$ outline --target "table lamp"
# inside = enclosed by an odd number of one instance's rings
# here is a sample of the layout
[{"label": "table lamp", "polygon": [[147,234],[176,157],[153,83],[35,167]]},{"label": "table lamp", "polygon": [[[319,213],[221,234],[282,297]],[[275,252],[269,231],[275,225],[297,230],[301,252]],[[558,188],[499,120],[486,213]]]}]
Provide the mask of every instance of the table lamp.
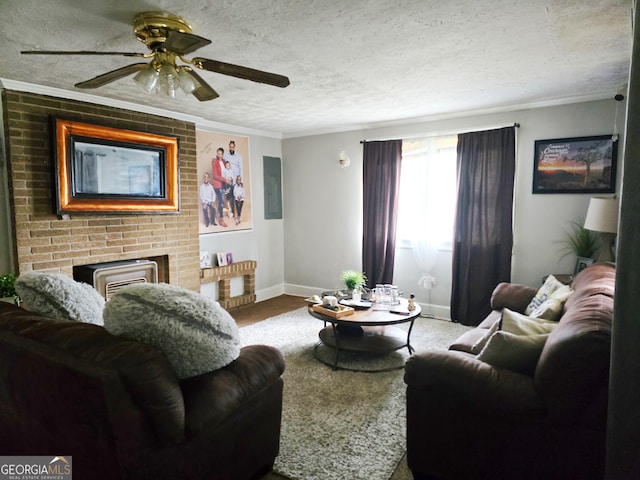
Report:
[{"label": "table lamp", "polygon": [[584,228],[599,233],[601,238],[601,247],[596,260],[599,262],[615,262],[615,257],[613,247],[613,243],[617,232],[618,222],[618,218],[619,202],[617,197],[592,197],[589,204],[585,221]]}]

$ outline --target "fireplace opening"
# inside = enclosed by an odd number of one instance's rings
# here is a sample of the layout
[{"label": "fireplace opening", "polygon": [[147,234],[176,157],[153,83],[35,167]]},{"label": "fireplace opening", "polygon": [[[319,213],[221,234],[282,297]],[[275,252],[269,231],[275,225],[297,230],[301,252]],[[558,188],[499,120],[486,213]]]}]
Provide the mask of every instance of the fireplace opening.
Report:
[{"label": "fireplace opening", "polygon": [[76,281],[84,282],[94,287],[107,301],[121,289],[128,285],[136,283],[158,283],[158,266],[156,262],[151,260],[142,259],[138,260],[117,261],[75,266],[73,268],[73,276]]}]

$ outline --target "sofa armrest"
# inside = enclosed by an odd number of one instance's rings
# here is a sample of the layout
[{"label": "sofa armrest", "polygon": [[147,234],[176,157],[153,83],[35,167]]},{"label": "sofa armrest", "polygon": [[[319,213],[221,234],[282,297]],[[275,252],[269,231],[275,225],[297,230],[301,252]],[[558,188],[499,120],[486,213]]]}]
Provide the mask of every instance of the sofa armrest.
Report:
[{"label": "sofa armrest", "polygon": [[523,415],[538,415],[545,412],[544,402],[535,390],[533,378],[526,375],[495,367],[479,360],[467,353],[455,351],[430,350],[411,356],[406,363],[404,381],[410,389],[438,391],[440,395],[449,396],[455,401],[467,401],[476,410],[481,410]]},{"label": "sofa armrest", "polygon": [[241,407],[246,402],[274,383],[279,381],[285,367],[284,358],[281,352],[274,347],[262,345],[250,345],[242,348],[239,357],[232,363],[218,370],[184,380],[181,384],[185,405],[185,417],[186,429],[189,433],[196,434],[213,426]]},{"label": "sofa armrest", "polygon": [[524,285],[503,282],[497,285],[492,294],[491,301],[491,306],[493,310],[500,310],[506,308],[519,313],[523,313],[537,292],[536,288],[531,287]]}]

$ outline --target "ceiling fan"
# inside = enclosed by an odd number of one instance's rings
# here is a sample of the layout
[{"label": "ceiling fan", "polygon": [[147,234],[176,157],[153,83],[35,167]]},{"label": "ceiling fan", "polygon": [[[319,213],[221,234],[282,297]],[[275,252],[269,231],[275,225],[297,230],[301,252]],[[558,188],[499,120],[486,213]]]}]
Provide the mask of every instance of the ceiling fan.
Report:
[{"label": "ceiling fan", "polygon": [[[193,94],[200,102],[218,98],[219,94],[195,72],[192,67],[283,88],[289,85],[289,79],[285,76],[214,60],[198,57],[189,60],[183,56],[211,43],[211,40],[193,34],[191,27],[183,18],[171,13],[159,12],[145,12],[137,15],[134,20],[134,31],[136,38],[149,48],[150,53],[83,51],[22,51],[21,54],[66,55],[118,55],[128,57],[151,58],[149,63],[136,63],[119,68],[74,85],[79,88],[90,89],[97,88],[135,73],[134,81],[148,93],[160,91],[174,98],[178,89],[182,89],[187,94]],[[178,59],[186,65],[178,64]]]}]

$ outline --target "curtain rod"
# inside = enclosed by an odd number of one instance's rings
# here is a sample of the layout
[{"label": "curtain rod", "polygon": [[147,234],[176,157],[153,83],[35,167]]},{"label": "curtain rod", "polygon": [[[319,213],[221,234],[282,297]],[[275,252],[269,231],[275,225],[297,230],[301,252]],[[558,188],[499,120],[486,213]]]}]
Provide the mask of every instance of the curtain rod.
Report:
[{"label": "curtain rod", "polygon": [[[476,129],[470,130],[463,132],[453,132],[447,133],[445,132],[437,134],[417,135],[413,135],[409,137],[403,137],[405,140],[421,138],[439,136],[443,136],[464,133],[474,132],[476,131],[489,130],[508,127],[508,126],[512,126],[515,128],[519,128],[521,123],[515,122],[510,125],[497,126],[493,127],[481,127]],[[390,139],[380,139],[376,140],[361,140],[359,144],[376,141],[385,141]]]}]

